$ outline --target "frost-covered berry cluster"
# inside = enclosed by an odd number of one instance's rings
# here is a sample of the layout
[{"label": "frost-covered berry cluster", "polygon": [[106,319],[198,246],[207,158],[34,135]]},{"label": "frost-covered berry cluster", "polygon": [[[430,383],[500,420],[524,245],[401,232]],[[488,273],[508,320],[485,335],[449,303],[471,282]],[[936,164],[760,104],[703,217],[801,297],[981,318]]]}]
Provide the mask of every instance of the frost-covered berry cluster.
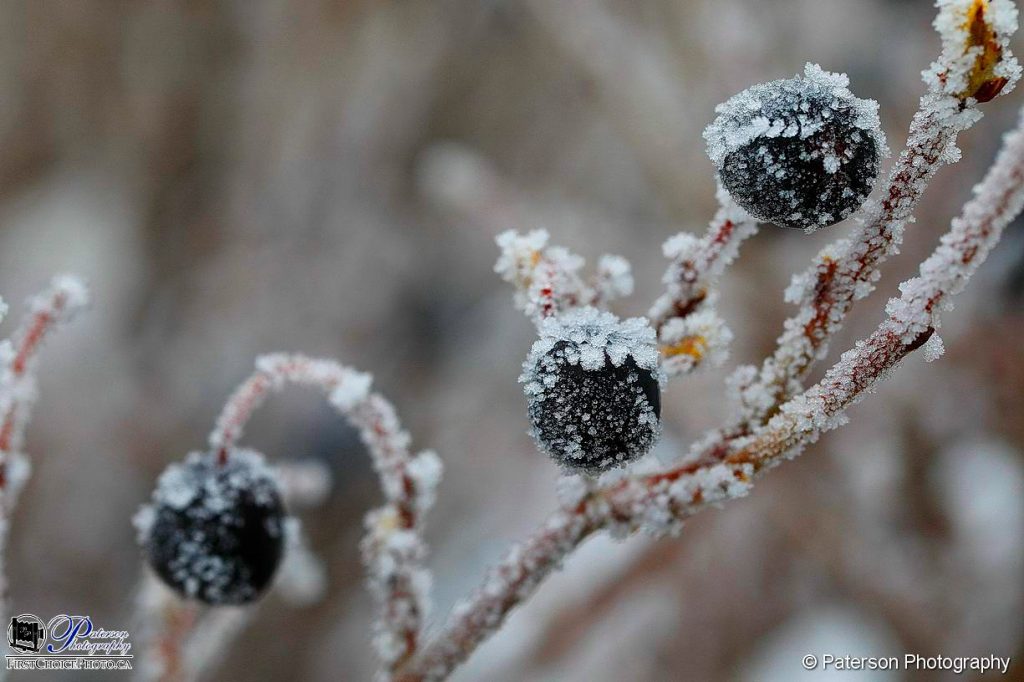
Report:
[{"label": "frost-covered berry cluster", "polygon": [[535,342],[525,362],[520,380],[524,385],[533,435],[541,449],[566,469],[596,473],[636,460],[650,449],[660,435],[660,391],[665,375],[660,369],[654,331],[643,317],[619,321],[613,314],[588,307],[545,319],[539,327],[540,338]]},{"label": "frost-covered berry cluster", "polygon": [[166,584],[184,597],[213,605],[242,604],[255,601],[269,585],[282,559],[285,542],[285,515],[279,483],[260,454],[249,450],[235,450],[223,462],[212,453],[191,453],[184,462],[170,465],[160,477],[150,505],[143,507],[135,519],[146,558],[155,572]]},{"label": "frost-covered berry cluster", "polygon": [[855,97],[848,88],[849,80],[845,75],[826,72],[819,65],[807,64],[803,76],[754,85],[717,107],[718,117],[705,131],[709,155],[718,169],[720,180],[735,201],[758,219],[784,226],[812,230],[841,221],[865,202],[879,173],[880,158],[888,152],[878,117],[876,102]]},{"label": "frost-covered berry cluster", "polygon": [[514,304],[536,324],[538,334],[521,371],[532,434],[538,446],[568,473],[558,484],[560,505],[526,541],[515,545],[431,634],[425,627],[432,589],[422,524],[443,470],[432,450],[415,454],[391,404],[370,389],[370,377],[331,361],[275,353],[258,359],[256,370],[228,399],[210,439],[210,454],[194,455],[163,474],[152,502],[138,517],[143,545],[155,572],[178,593],[214,604],[250,602],[265,589],[284,550],[286,521],[278,485],[258,456],[236,446],[250,416],[268,395],[290,383],[320,388],[332,406],[358,429],[381,480],[384,505],[367,515],[362,554],[379,609],[373,637],[384,681],[433,682],[445,679],[588,537],[603,530],[620,536],[640,529],[659,536],[678,532],[685,520],[702,509],[749,493],[756,478],[846,421],[846,411],[917,349],[934,361],[943,347],[935,331],[952,295],[961,290],[1024,205],[1024,116],[970,202],[931,256],[886,307],[886,318],[808,388],[808,377],[856,302],[872,291],[883,262],[896,251],[926,186],[940,167],[957,161],[956,136],[979,120],[978,104],[1011,90],[1021,71],[1008,46],[1018,18],[1011,0],[938,0],[942,56],[924,75],[928,90],[911,124],[907,144],[880,188],[881,201],[868,203],[851,235],[823,248],[807,272],[795,278],[785,298],[798,307],[760,367],[740,367],[729,382],[737,414],[693,443],[688,453],[671,464],[601,474],[635,461],[649,451],[661,433],[661,395],[667,379],[724,359],[731,334],[715,308],[717,279],[756,229],[754,218],[811,230],[843,220],[867,200],[887,150],[874,103],[852,96],[847,78],[808,64],[802,76],[753,86],[718,108],[719,118],[707,129],[708,151],[720,173],[719,208],[704,238],[681,234],[666,240],[665,290],[644,318],[621,319],[606,309],[610,301],[629,295],[634,285],[628,262],[606,255],[588,275],[583,258],[549,242],[545,231],[500,234],[497,273],[515,288]]}]

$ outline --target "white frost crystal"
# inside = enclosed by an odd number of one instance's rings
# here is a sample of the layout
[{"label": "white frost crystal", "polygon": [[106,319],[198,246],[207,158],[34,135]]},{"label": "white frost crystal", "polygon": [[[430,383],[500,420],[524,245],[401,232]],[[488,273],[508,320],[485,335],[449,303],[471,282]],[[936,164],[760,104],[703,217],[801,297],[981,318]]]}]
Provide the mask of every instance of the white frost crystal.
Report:
[{"label": "white frost crystal", "polygon": [[584,278],[582,272],[586,262],[582,257],[560,246],[548,246],[548,233],[544,230],[535,230],[523,235],[509,229],[496,238],[501,254],[494,268],[504,281],[511,283],[515,289],[514,300],[516,308],[524,312],[537,323],[548,317],[581,307],[602,305],[632,293],[634,284],[629,262],[620,256],[604,255],[599,259],[594,277]]},{"label": "white frost crystal", "polygon": [[[851,109],[853,125],[877,140],[881,154],[888,153],[878,114],[877,101],[857,98],[848,88],[850,79],[845,74],[828,72],[816,64],[806,63],[803,76],[754,85],[717,106],[715,110],[720,116],[704,131],[708,156],[717,167],[721,167],[727,155],[738,150],[758,138],[768,139],[777,137],[806,139],[824,128],[837,110]],[[810,94],[828,103],[828,107],[815,111],[805,102],[797,100],[792,108],[771,111],[773,118],[762,115],[767,101],[776,97],[774,91],[783,83],[787,89],[802,95]]]}]

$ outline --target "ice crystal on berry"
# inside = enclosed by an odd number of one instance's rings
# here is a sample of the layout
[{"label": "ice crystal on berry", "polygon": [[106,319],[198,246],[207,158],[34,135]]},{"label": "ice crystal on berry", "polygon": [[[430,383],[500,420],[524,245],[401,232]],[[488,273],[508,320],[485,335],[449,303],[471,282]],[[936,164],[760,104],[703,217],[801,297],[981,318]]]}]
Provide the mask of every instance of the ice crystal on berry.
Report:
[{"label": "ice crystal on berry", "polygon": [[819,65],[807,64],[803,76],[754,85],[715,108],[719,115],[704,133],[710,157],[718,169],[721,181],[736,202],[759,219],[789,227],[811,230],[838,222],[860,207],[869,195],[878,172],[881,156],[887,153],[884,135],[880,128],[876,102],[855,97],[848,89],[849,80],[845,75],[826,72]]},{"label": "ice crystal on berry", "polygon": [[539,337],[531,349],[520,380],[525,386],[533,435],[541,449],[567,469],[596,473],[633,461],[647,452],[660,435],[660,389],[665,377],[659,366],[654,331],[641,317],[620,321],[613,314],[585,307],[542,321]]},{"label": "ice crystal on berry", "polygon": [[270,583],[283,556],[285,515],[278,482],[261,455],[252,451],[234,450],[224,464],[208,453],[191,453],[184,463],[173,464],[161,475],[150,506],[144,507],[136,517],[141,542],[150,565],[164,582],[183,596],[216,605],[248,603],[256,599]]}]

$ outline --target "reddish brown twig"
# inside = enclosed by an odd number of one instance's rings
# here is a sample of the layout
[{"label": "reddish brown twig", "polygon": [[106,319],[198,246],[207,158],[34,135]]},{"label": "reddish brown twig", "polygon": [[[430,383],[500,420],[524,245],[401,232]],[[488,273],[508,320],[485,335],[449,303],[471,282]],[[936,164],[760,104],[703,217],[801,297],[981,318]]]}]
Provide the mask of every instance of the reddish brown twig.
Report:
[{"label": "reddish brown twig", "polygon": [[30,310],[8,344],[0,386],[3,394],[0,412],[0,488],[5,487],[7,482],[7,458],[21,447],[30,406],[35,396],[35,386],[30,370],[43,341],[59,324],[68,320],[88,303],[88,294],[81,282],[73,277],[62,276],[54,278],[49,289],[36,296],[30,304]]},{"label": "reddish brown twig", "polygon": [[618,256],[605,255],[599,260],[595,274],[589,281],[580,274],[585,262],[583,258],[561,247],[548,245],[548,233],[541,229],[522,235],[510,230],[499,235],[496,240],[502,253],[494,269],[503,279],[514,286],[514,304],[537,324],[543,319],[580,306],[605,307],[610,301],[632,293],[633,279],[628,261]]}]

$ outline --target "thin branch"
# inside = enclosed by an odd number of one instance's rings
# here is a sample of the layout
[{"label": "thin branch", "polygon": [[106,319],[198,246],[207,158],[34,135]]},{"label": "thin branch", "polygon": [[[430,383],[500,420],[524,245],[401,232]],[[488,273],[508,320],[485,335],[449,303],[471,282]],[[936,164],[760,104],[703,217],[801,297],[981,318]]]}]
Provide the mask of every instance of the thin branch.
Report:
[{"label": "thin branch", "polygon": [[187,664],[186,643],[200,616],[200,609],[198,605],[181,600],[175,595],[150,572],[145,571],[136,599],[136,624],[141,654],[137,658],[139,665],[138,674],[141,680],[167,682],[186,682],[195,678]]},{"label": "thin branch", "polygon": [[557,511],[528,539],[520,545],[514,545],[497,566],[489,570],[481,585],[468,597],[454,608],[442,630],[419,655],[395,675],[396,682],[413,682],[444,679],[483,641],[500,627],[509,611],[524,600],[588,537],[606,523],[605,506],[596,501],[583,501],[575,509]]},{"label": "thin branch", "polygon": [[8,586],[5,567],[6,545],[9,528],[9,518],[28,473],[27,457],[22,452],[25,431],[36,394],[34,368],[39,351],[43,343],[58,326],[69,321],[88,304],[88,291],[79,279],[69,276],[57,276],[51,282],[50,287],[32,299],[26,316],[11,339],[0,345],[0,474],[0,618],[8,612]]},{"label": "thin branch", "polygon": [[734,203],[724,189],[719,187],[717,197],[720,206],[704,237],[698,238],[688,233],[679,233],[664,243],[664,255],[672,261],[663,278],[667,292],[655,301],[648,315],[658,334],[664,369],[671,377],[685,374],[706,363],[718,365],[725,361],[732,335],[714,308],[714,285],[727,266],[735,260],[742,242],[757,233],[757,222]]},{"label": "thin branch", "polygon": [[629,263],[623,257],[607,255],[601,257],[594,277],[589,281],[582,276],[581,271],[585,264],[585,259],[561,247],[548,245],[549,234],[543,230],[534,230],[523,236],[510,229],[495,238],[502,253],[494,269],[505,281],[514,285],[514,305],[537,324],[544,319],[570,309],[585,306],[605,307],[612,300],[632,294],[634,284]]},{"label": "thin branch", "polygon": [[53,279],[49,288],[31,300],[28,313],[11,339],[3,350],[3,373],[0,377],[0,390],[3,394],[0,409],[0,489],[4,488],[7,482],[6,461],[11,452],[19,450],[22,446],[30,408],[35,396],[35,383],[31,370],[42,343],[57,326],[68,321],[88,304],[88,293],[81,281],[70,276],[60,276]]}]

